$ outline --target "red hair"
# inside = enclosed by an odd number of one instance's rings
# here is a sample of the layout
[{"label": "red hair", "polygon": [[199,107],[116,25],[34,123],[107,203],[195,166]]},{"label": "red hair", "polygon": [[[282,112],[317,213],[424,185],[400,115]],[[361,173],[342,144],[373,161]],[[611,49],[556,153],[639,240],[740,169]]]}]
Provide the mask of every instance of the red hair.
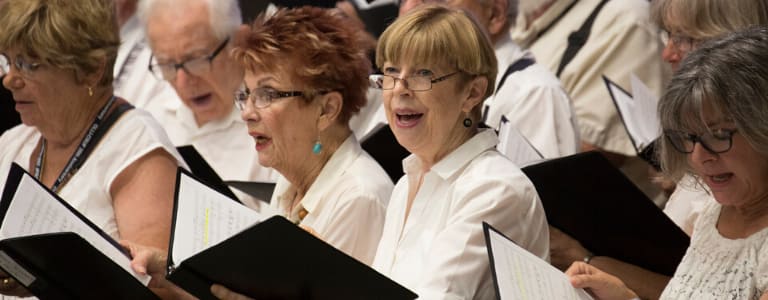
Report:
[{"label": "red hair", "polygon": [[290,77],[302,83],[312,92],[337,91],[343,96],[343,104],[339,119],[342,123],[347,124],[352,115],[358,112],[365,103],[368,84],[367,77],[371,68],[371,61],[366,57],[367,43],[363,28],[335,11],[307,6],[293,9],[280,9],[274,15],[267,17],[262,13],[250,27],[247,33],[238,37],[233,54],[234,58],[245,66],[246,70],[251,71],[258,69],[273,72],[285,71],[292,76]]}]

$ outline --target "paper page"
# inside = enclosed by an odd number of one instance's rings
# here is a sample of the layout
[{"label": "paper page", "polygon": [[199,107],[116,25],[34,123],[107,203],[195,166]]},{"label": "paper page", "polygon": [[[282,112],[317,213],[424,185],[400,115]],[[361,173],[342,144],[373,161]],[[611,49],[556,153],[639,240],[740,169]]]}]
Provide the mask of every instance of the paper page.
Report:
[{"label": "paper page", "polygon": [[178,199],[172,249],[172,260],[176,264],[232,236],[258,222],[271,216],[267,214],[261,214],[232,200],[183,173],[180,178]]},{"label": "paper page", "polygon": [[639,144],[641,150],[649,145],[660,136],[661,132],[660,123],[658,116],[657,108],[659,100],[649,88],[633,73],[630,77],[633,98],[640,116],[641,120],[638,121],[644,121],[644,126],[640,126],[641,133],[638,135],[642,137]]},{"label": "paper page", "polygon": [[657,100],[643,83],[635,76],[631,76],[633,92],[638,94],[634,97],[630,95],[615,83],[604,77],[606,84],[628,132],[635,145],[637,152],[639,152],[653,142],[660,134],[660,127],[656,111]]},{"label": "paper page", "polygon": [[523,300],[555,299],[570,300],[592,300],[591,296],[582,289],[577,289],[572,286],[566,275],[538,257],[528,252],[495,231],[489,229],[489,241],[493,256],[494,269],[499,290],[499,299],[504,300],[518,299]]},{"label": "paper page", "polygon": [[498,134],[499,138],[499,143],[497,146],[497,150],[503,154],[517,165],[521,167],[540,160],[544,158],[542,156],[530,143],[506,118],[502,116]]},{"label": "paper page", "polygon": [[49,193],[46,189],[25,173],[22,178],[0,229],[0,237],[5,238],[19,237],[38,234],[62,232],[72,232],[77,234],[128,272],[145,285],[149,283],[150,277],[145,275],[140,275],[134,272],[130,266],[130,259],[114,245],[103,237],[86,223],[75,215],[65,206]]}]

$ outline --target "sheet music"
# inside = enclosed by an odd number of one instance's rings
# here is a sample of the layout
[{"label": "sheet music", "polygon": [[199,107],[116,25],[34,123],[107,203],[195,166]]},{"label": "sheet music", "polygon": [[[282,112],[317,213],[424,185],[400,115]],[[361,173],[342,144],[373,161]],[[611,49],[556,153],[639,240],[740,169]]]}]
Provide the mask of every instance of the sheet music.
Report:
[{"label": "sheet music", "polygon": [[512,124],[506,117],[502,116],[498,134],[499,138],[499,143],[497,146],[497,150],[503,154],[517,165],[521,167],[543,159],[542,155],[533,147],[530,143]]},{"label": "sheet music", "polygon": [[628,132],[635,144],[636,150],[639,152],[653,142],[660,134],[660,126],[656,109],[658,100],[644,83],[633,74],[630,77],[634,97],[626,92],[614,82],[605,77],[604,78],[611,95]]},{"label": "sheet music", "polygon": [[29,175],[25,173],[22,177],[0,229],[0,237],[4,238],[20,237],[38,234],[62,232],[73,232],[77,234],[136,278],[146,286],[151,278],[145,275],[140,275],[134,272],[130,266],[130,259],[122,252],[87,224],[75,215]]},{"label": "sheet music", "polygon": [[192,178],[183,172],[180,178],[177,208],[172,249],[172,258],[176,264],[224,240],[272,215],[268,213],[261,214],[231,200],[225,196]]},{"label": "sheet music", "polygon": [[591,296],[582,289],[577,289],[572,286],[566,275],[538,257],[528,252],[494,230],[486,229],[489,234],[489,242],[493,256],[494,269],[499,290],[499,296],[500,300],[523,299],[537,300],[542,299],[583,300],[592,300]]}]

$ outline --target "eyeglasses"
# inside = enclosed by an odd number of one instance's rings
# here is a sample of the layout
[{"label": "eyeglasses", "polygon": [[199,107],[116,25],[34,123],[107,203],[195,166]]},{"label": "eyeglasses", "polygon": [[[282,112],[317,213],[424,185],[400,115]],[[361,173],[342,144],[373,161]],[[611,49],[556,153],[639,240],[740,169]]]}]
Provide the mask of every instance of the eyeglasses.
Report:
[{"label": "eyeglasses", "polygon": [[185,70],[189,74],[199,76],[204,74],[210,71],[210,67],[212,62],[215,58],[224,48],[229,41],[228,37],[209,55],[191,59],[181,63],[166,63],[162,64],[155,62],[153,63],[154,59],[150,59],[149,69],[158,79],[171,81],[175,79],[178,70],[181,69]]},{"label": "eyeglasses", "polygon": [[280,91],[270,88],[257,88],[252,91],[247,90],[240,90],[235,93],[235,103],[240,110],[244,111],[249,102],[257,108],[265,108],[269,106],[277,99],[292,97],[303,96],[306,94],[300,91]]},{"label": "eyeglasses", "polygon": [[417,76],[419,75],[404,78],[400,78],[388,75],[378,74],[370,75],[369,79],[370,87],[378,89],[389,90],[394,89],[396,83],[399,79],[403,83],[406,88],[412,91],[424,91],[431,90],[433,84],[443,81],[460,72],[457,71],[437,78],[432,79],[429,75],[423,76]]},{"label": "eyeglasses", "polygon": [[664,133],[671,145],[679,152],[687,154],[693,152],[695,144],[698,143],[707,150],[712,153],[723,153],[729,151],[732,147],[732,137],[738,131],[735,129],[717,129],[710,132],[700,135],[693,134],[679,131],[665,131]]},{"label": "eyeglasses", "polygon": [[[40,68],[41,64],[39,63],[33,63],[25,61],[22,57],[18,56],[14,62],[13,61],[13,66],[17,69],[22,76],[26,78],[30,78],[34,76],[34,72]],[[4,54],[0,54],[0,76],[4,76],[10,72],[11,68],[11,60]]]},{"label": "eyeglasses", "polygon": [[693,38],[685,35],[675,33],[671,33],[666,30],[662,30],[660,36],[661,40],[663,44],[668,45],[671,41],[675,47],[680,51],[686,52],[691,50],[698,44],[699,40]]}]

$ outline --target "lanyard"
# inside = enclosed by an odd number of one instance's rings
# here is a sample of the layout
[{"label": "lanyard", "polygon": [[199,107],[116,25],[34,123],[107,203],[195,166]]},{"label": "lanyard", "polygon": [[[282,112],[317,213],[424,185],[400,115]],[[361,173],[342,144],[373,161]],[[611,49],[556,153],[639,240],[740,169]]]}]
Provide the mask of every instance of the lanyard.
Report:
[{"label": "lanyard", "polygon": [[[79,169],[82,165],[86,157],[91,151],[93,146],[94,138],[98,131],[103,129],[101,126],[103,121],[116,99],[113,95],[101,110],[92,123],[88,131],[81,141],[77,149],[68,162],[56,180],[50,190],[55,193],[62,184]],[[34,170],[34,177],[39,180],[42,174],[42,167],[46,149],[46,142],[45,138],[42,138],[40,153],[37,158]]]}]

